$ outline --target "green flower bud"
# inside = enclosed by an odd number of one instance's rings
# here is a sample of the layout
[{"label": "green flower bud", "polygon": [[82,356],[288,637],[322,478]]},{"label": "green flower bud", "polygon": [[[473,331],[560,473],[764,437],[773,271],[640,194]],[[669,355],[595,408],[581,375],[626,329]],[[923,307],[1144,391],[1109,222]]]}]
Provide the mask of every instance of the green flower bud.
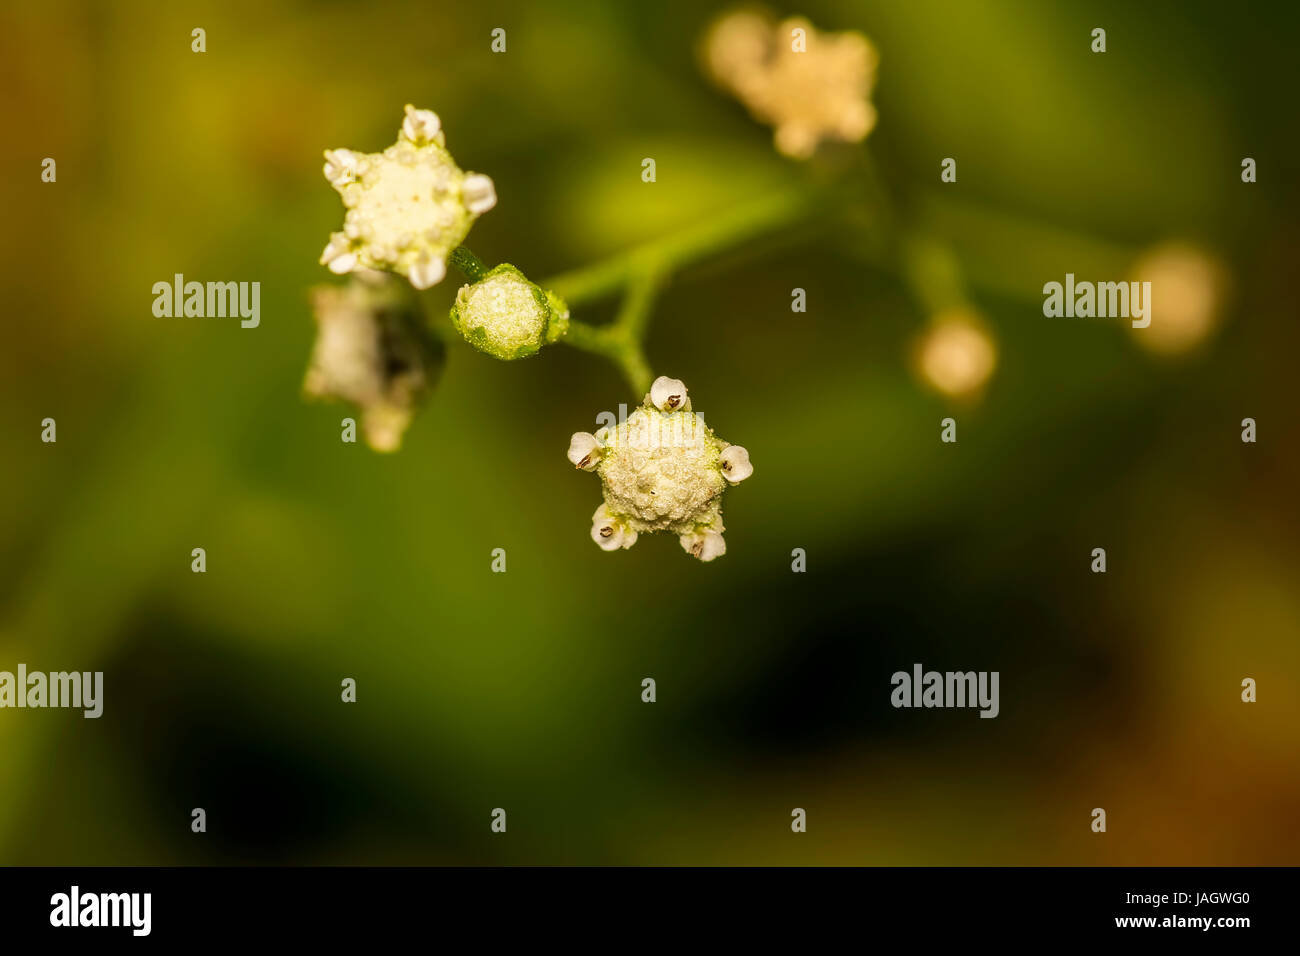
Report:
[{"label": "green flower bud", "polygon": [[568,330],[569,312],[567,305],[556,295],[533,284],[514,265],[502,264],[486,272],[479,280],[461,287],[450,313],[452,323],[464,338],[477,349],[504,360],[518,359],[535,354],[543,345],[557,341]]}]

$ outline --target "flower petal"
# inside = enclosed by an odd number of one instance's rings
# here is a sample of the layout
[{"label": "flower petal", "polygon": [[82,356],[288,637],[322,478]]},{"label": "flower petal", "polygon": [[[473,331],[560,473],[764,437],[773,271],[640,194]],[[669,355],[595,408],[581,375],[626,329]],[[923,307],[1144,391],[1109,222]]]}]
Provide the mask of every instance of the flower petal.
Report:
[{"label": "flower petal", "polygon": [[726,553],[726,547],[723,535],[713,530],[706,530],[690,534],[681,535],[679,539],[683,549],[701,561],[709,562]]},{"label": "flower petal", "polygon": [[462,199],[467,209],[475,215],[479,215],[493,208],[497,201],[494,184],[491,178],[482,174],[473,173],[466,176],[462,184]]},{"label": "flower petal", "polygon": [[723,475],[732,484],[738,483],[751,475],[753,470],[748,451],[743,446],[735,445],[729,445],[720,453],[720,463]]},{"label": "flower petal", "polygon": [[326,161],[323,171],[326,178],[333,186],[339,187],[355,181],[358,175],[359,157],[351,151],[346,149],[327,150],[324,154]]},{"label": "flower petal", "polygon": [[441,130],[440,118],[433,111],[416,109],[408,103],[405,107],[405,117],[401,132],[404,137],[414,143],[418,144],[430,141],[439,141]]},{"label": "flower petal", "polygon": [[631,541],[625,541],[627,534],[625,527],[609,510],[607,506],[602,504],[593,515],[593,524],[591,532],[592,539],[605,551],[611,551],[623,547],[630,547],[636,537],[635,533],[631,533]]},{"label": "flower petal", "polygon": [[351,271],[357,266],[357,257],[351,250],[351,243],[343,233],[334,233],[322,253],[320,260],[321,264],[327,265],[331,272],[342,275]]},{"label": "flower petal", "polygon": [[650,394],[651,401],[654,406],[665,411],[673,411],[687,406],[688,398],[687,388],[682,381],[664,376],[660,376],[652,384]]},{"label": "flower petal", "polygon": [[567,455],[568,459],[578,468],[587,471],[594,470],[603,452],[603,445],[594,435],[584,432],[573,433]]},{"label": "flower petal", "polygon": [[417,289],[421,290],[429,288],[441,281],[446,274],[446,267],[444,261],[435,257],[426,257],[414,263],[409,267],[408,276],[410,283]]}]

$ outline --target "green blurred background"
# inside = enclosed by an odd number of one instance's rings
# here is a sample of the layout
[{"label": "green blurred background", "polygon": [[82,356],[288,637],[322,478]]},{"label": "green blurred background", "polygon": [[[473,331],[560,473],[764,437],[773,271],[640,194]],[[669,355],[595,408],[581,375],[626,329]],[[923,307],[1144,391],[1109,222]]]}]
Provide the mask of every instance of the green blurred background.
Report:
[{"label": "green blurred background", "polygon": [[[316,261],[343,208],[320,173],[324,147],[377,151],[394,140],[404,102],[438,110],[458,162],[495,178],[500,203],[474,227],[474,251],[542,278],[691,224],[811,175],[773,152],[770,133],[700,75],[696,43],[717,8],[702,3],[8,3],[0,17],[6,329],[0,359],[0,669],[105,671],[105,713],[0,710],[0,862],[11,864],[296,863],[1266,864],[1300,860],[1300,546],[1297,542],[1296,227],[1296,5],[811,2],[777,11],[868,34],[881,52],[871,149],[901,213],[955,249],[1001,353],[983,401],[953,405],[917,382],[906,356],[926,317],[898,274],[861,254],[879,235],[836,219],[681,272],[658,305],[647,348],[655,372],[683,378],[711,425],[752,452],[756,475],[726,496],[728,555],[702,566],[665,535],[610,556],[587,537],[599,484],[564,461],[569,434],[632,397],[611,365],[561,346],[510,364],[461,348],[396,456],[338,441],[343,407],[304,403],[299,392],[314,333],[305,292],[330,276]],[[1172,361],[1146,352],[1118,321],[1045,319],[1040,288],[1094,255],[1121,262],[1170,237],[1198,242],[1233,279],[1219,330],[1195,353]],[[1001,671],[1001,716],[890,708],[890,673],[912,666]],[[226,320],[153,318],[151,285],[181,271],[188,279],[261,281],[261,328]],[[939,418],[959,419],[959,444],[939,444]],[[938,183],[943,156],[959,159],[958,184]],[[1091,548],[1107,548],[1109,573],[1089,573]],[[1108,29],[1108,53],[1089,52],[1092,27]],[[1259,183],[1239,181],[1243,156],[1259,161]],[[190,833],[190,808],[207,809],[208,833]],[[492,28],[507,28],[508,53],[489,53]],[[657,158],[658,183],[640,182],[641,157]],[[1109,833],[1091,833],[1091,808],[1107,808]],[[508,834],[489,832],[492,808],[508,810]],[[340,703],[341,678],[358,680],[358,703]],[[808,810],[808,833],[790,833],[791,808]],[[788,308],[794,286],[809,290],[806,315]],[[1238,439],[1245,416],[1259,421],[1258,444]],[[58,420],[58,444],[39,442],[44,417]],[[1245,676],[1259,681],[1259,703],[1239,701]],[[44,156],[58,159],[57,184],[39,181]],[[207,549],[207,574],[190,573],[193,547]],[[639,700],[645,676],[658,680],[658,703]],[[794,547],[807,549],[807,574],[790,573]],[[207,29],[207,53],[189,50],[196,26]],[[509,572],[489,571],[500,546]]]}]

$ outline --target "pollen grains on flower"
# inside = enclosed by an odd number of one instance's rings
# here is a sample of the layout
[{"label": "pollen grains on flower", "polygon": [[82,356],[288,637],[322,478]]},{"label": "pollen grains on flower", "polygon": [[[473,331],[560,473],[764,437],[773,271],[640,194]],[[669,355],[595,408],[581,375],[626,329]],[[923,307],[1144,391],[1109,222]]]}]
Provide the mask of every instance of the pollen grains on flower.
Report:
[{"label": "pollen grains on flower", "polygon": [[321,262],[339,275],[360,267],[404,275],[415,288],[424,290],[445,277],[447,256],[463,241],[476,218],[496,203],[493,181],[486,175],[462,172],[445,147],[445,136],[436,113],[408,106],[397,142],[380,153],[364,154],[345,149],[325,150],[324,176],[339,193],[346,209],[342,231],[333,234],[321,257]]},{"label": "pollen grains on flower", "polygon": [[[567,458],[579,468],[595,471],[601,478],[604,503],[594,518],[593,539],[606,550],[631,547],[626,535],[666,531],[677,535],[685,551],[707,562],[725,552],[720,500],[725,488],[752,473],[747,450],[718,438],[700,415],[683,407],[661,408],[669,396],[678,396],[684,406],[687,392],[682,382],[661,376],[660,382],[672,383],[667,394],[654,389],[635,410],[616,426],[604,429],[597,435],[577,432],[571,440]],[[608,543],[618,534],[618,545]]]},{"label": "pollen grains on flower", "polygon": [[861,142],[875,126],[876,112],[870,100],[878,58],[874,47],[861,32],[820,32],[807,19],[793,18],[777,23],[764,13],[742,9],[719,17],[705,34],[704,55],[706,69],[716,83],[738,99],[755,119],[774,128],[774,143],[780,153],[795,159],[808,159],[823,141]]}]

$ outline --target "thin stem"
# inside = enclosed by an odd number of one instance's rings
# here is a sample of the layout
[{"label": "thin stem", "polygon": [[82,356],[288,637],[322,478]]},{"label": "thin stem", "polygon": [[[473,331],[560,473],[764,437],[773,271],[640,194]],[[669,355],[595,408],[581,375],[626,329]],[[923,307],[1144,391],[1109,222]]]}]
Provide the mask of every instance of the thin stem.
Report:
[{"label": "thin stem", "polygon": [[555,276],[542,285],[558,294],[572,306],[594,301],[625,288],[634,276],[650,271],[666,274],[737,247],[752,239],[794,224],[820,210],[827,198],[826,190],[814,187],[795,187],[778,191],[728,212],[710,217],[698,225],[640,245],[595,264]]},{"label": "thin stem", "polygon": [[639,341],[629,338],[624,330],[613,325],[595,326],[576,320],[570,320],[568,333],[560,341],[574,348],[604,357],[614,363],[622,373],[634,392],[644,392],[648,390],[651,380],[651,372]]},{"label": "thin stem", "polygon": [[631,341],[639,342],[644,339],[653,307],[659,292],[667,277],[661,266],[647,266],[643,271],[631,277],[619,312],[614,323],[615,327],[622,330]]},{"label": "thin stem", "polygon": [[450,253],[449,262],[472,282],[480,281],[485,275],[488,270],[482,261],[466,246],[459,246]]}]

